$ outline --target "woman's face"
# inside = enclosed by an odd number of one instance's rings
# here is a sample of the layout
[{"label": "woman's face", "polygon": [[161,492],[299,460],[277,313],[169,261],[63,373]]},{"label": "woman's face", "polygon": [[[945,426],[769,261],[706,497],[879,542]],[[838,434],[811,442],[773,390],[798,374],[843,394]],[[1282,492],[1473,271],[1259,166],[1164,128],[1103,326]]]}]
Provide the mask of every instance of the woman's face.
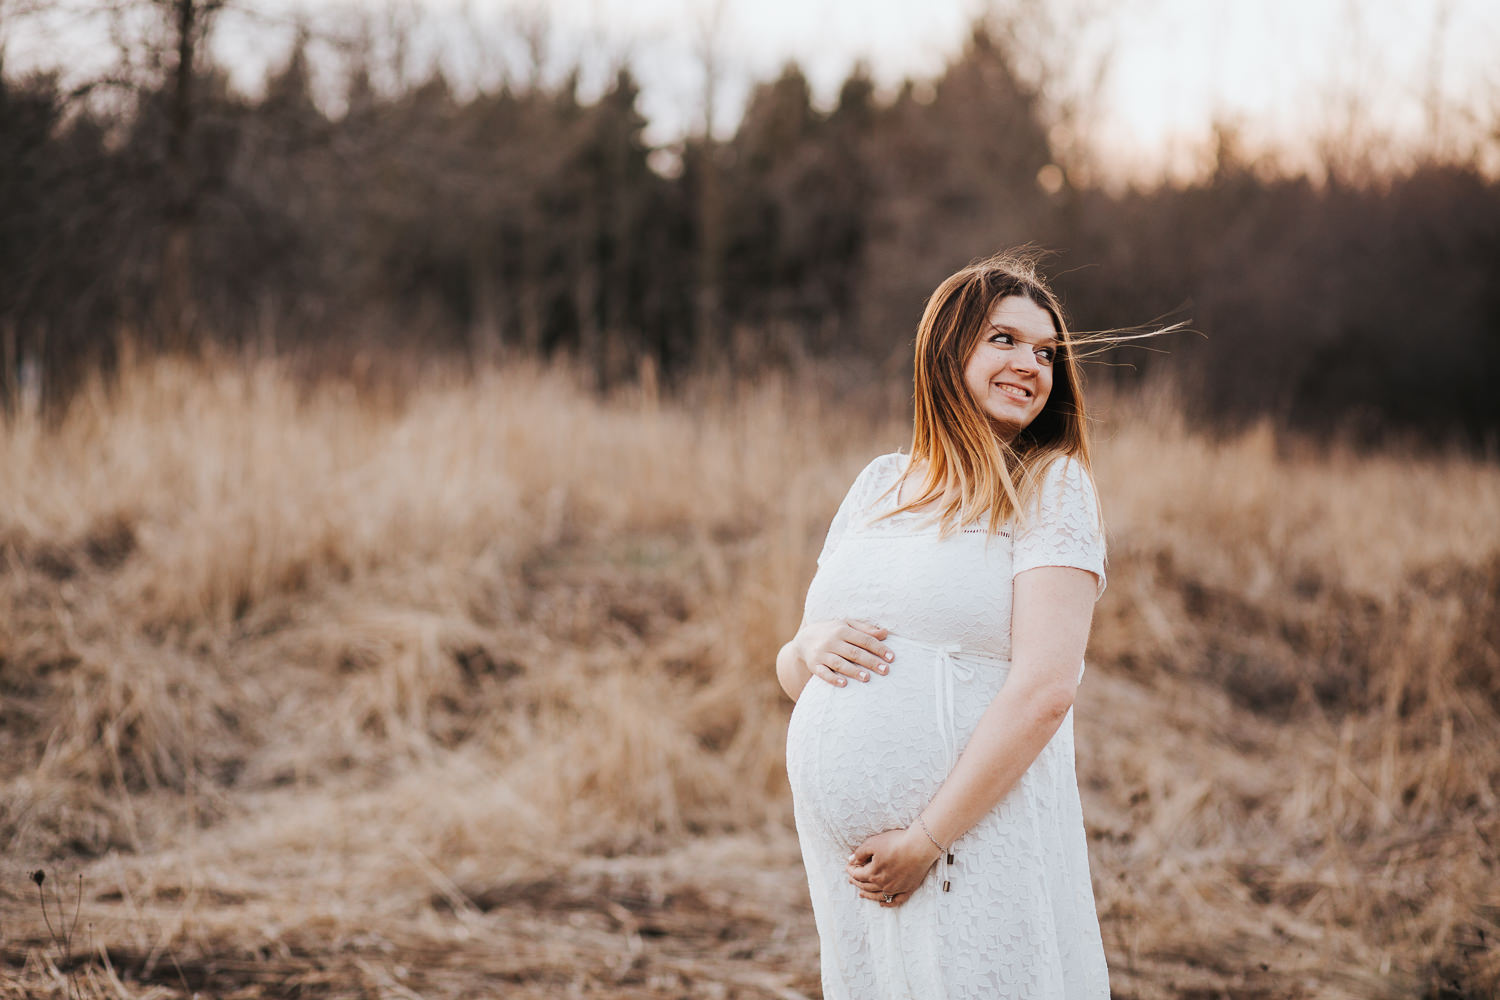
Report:
[{"label": "woman's face", "polygon": [[1009,440],[1031,423],[1044,408],[1053,384],[1053,362],[1056,358],[1058,343],[1050,314],[1027,296],[1011,295],[998,300],[992,308],[978,342],[965,367],[965,383],[979,405],[992,420],[1003,437]]}]

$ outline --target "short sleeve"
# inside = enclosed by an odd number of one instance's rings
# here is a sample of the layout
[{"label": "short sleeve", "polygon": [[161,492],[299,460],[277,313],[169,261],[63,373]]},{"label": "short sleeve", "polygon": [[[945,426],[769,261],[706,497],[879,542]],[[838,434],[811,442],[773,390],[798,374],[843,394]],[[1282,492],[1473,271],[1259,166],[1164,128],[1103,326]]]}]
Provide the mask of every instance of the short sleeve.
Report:
[{"label": "short sleeve", "polygon": [[834,516],[817,561],[820,568],[836,549],[839,542],[847,531],[852,519],[858,517],[879,495],[900,470],[904,461],[904,456],[894,453],[878,457],[870,462],[855,479]]},{"label": "short sleeve", "polygon": [[1045,474],[1035,506],[1020,519],[1013,538],[1012,575],[1043,566],[1058,566],[1082,569],[1096,575],[1099,595],[1105,590],[1105,543],[1099,513],[1098,499],[1091,479],[1081,463],[1069,457],[1054,462]]}]

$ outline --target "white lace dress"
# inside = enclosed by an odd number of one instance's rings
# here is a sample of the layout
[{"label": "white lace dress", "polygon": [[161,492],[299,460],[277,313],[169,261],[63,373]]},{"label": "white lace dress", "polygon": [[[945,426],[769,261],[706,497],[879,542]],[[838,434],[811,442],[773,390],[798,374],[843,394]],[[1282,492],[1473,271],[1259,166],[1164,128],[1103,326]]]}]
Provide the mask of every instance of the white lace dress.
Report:
[{"label": "white lace dress", "polygon": [[820,944],[824,1000],[996,1000],[1000,998],[1108,998],[1109,986],[1092,890],[1074,763],[1072,712],[1008,796],[957,842],[901,907],[886,908],[857,896],[844,871],[848,856],[868,835],[911,825],[950,771],[967,739],[1006,678],[1014,575],[1039,566],[1076,566],[1095,574],[1104,588],[1104,552],[1093,485],[1076,461],[1055,462],[1043,482],[1039,508],[1015,530],[991,537],[981,525],[943,538],[929,518],[909,514],[871,524],[871,518],[897,504],[886,491],[905,467],[906,455],[877,457],[856,479],[834,519],[806,600],[805,621],[855,617],[885,626],[895,658],[888,675],[838,688],[813,678],[797,701],[788,730],[787,765]]}]

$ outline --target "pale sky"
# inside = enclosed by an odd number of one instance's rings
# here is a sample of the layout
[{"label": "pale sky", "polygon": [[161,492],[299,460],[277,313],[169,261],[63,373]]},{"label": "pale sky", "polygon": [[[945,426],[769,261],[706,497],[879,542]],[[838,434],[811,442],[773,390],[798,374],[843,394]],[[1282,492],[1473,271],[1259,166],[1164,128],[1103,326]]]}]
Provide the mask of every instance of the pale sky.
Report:
[{"label": "pale sky", "polygon": [[[245,89],[254,89],[267,67],[283,62],[298,14],[318,32],[347,33],[351,10],[371,14],[378,22],[419,22],[407,53],[408,72],[419,74],[437,62],[460,88],[494,86],[506,70],[520,74],[527,63],[516,25],[546,23],[552,69],[582,60],[585,92],[597,89],[618,60],[628,58],[643,86],[641,105],[653,142],[669,142],[702,119],[704,38],[713,37],[719,65],[718,131],[731,132],[752,82],[772,78],[789,59],[801,63],[820,102],[830,104],[853,63],[863,59],[883,87],[893,88],[904,78],[930,79],[961,44],[974,17],[986,9],[1042,8],[1054,27],[1029,38],[1022,54],[1037,59],[1062,81],[1053,95],[1085,95],[1084,141],[1101,170],[1147,177],[1166,168],[1184,171],[1200,160],[1214,118],[1236,120],[1251,144],[1294,144],[1311,129],[1327,132],[1352,113],[1397,141],[1426,135],[1430,94],[1439,93],[1448,112],[1441,125],[1452,143],[1500,120],[1500,4],[1479,0],[942,0],[341,0],[256,0],[257,17],[227,16],[219,24],[215,50]],[[111,51],[101,29],[68,15],[69,0],[57,0],[54,14],[7,28],[6,68],[62,63],[80,74],[108,60]],[[323,52],[330,88],[336,76],[330,47]]]}]

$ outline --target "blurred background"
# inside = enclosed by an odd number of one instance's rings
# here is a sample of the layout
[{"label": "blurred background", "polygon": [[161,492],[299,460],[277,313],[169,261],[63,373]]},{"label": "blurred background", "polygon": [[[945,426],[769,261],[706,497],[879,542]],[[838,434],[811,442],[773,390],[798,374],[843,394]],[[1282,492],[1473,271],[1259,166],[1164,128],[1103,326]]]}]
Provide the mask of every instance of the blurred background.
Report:
[{"label": "blurred background", "polygon": [[[1171,365],[1194,408],[1229,421],[1266,414],[1301,427],[1375,435],[1396,428],[1482,443],[1500,420],[1489,383],[1497,371],[1500,81],[1492,65],[1500,14],[1477,2],[1199,4],[1179,0],[944,3],[920,12],[900,3],[585,2],[195,3],[8,0],[0,10],[4,65],[0,386],[62,399],[83,372],[113,363],[121,335],[148,349],[215,343],[337,359],[373,346],[426,356],[573,358],[602,387],[637,377],[644,361],[668,377],[719,365],[743,373],[827,359],[884,372],[901,368],[926,292],[970,258],[1023,242],[1058,251],[1051,270],[1080,329],[1184,319],[1208,336],[1173,342]],[[1106,378],[1134,381],[1162,364],[1136,351]]]},{"label": "blurred background", "polygon": [[0,0],[0,997],[818,997],[817,947],[787,793],[775,650],[796,629],[816,550],[845,488],[871,456],[910,444],[910,343],[928,291],[975,256],[1035,245],[1078,331],[1188,326],[1087,366],[1111,563],[1077,707],[1079,762],[1095,887],[1117,997],[1490,998],[1500,987],[1500,404],[1500,9],[1479,0],[1368,2],[680,0],[368,0]]}]

